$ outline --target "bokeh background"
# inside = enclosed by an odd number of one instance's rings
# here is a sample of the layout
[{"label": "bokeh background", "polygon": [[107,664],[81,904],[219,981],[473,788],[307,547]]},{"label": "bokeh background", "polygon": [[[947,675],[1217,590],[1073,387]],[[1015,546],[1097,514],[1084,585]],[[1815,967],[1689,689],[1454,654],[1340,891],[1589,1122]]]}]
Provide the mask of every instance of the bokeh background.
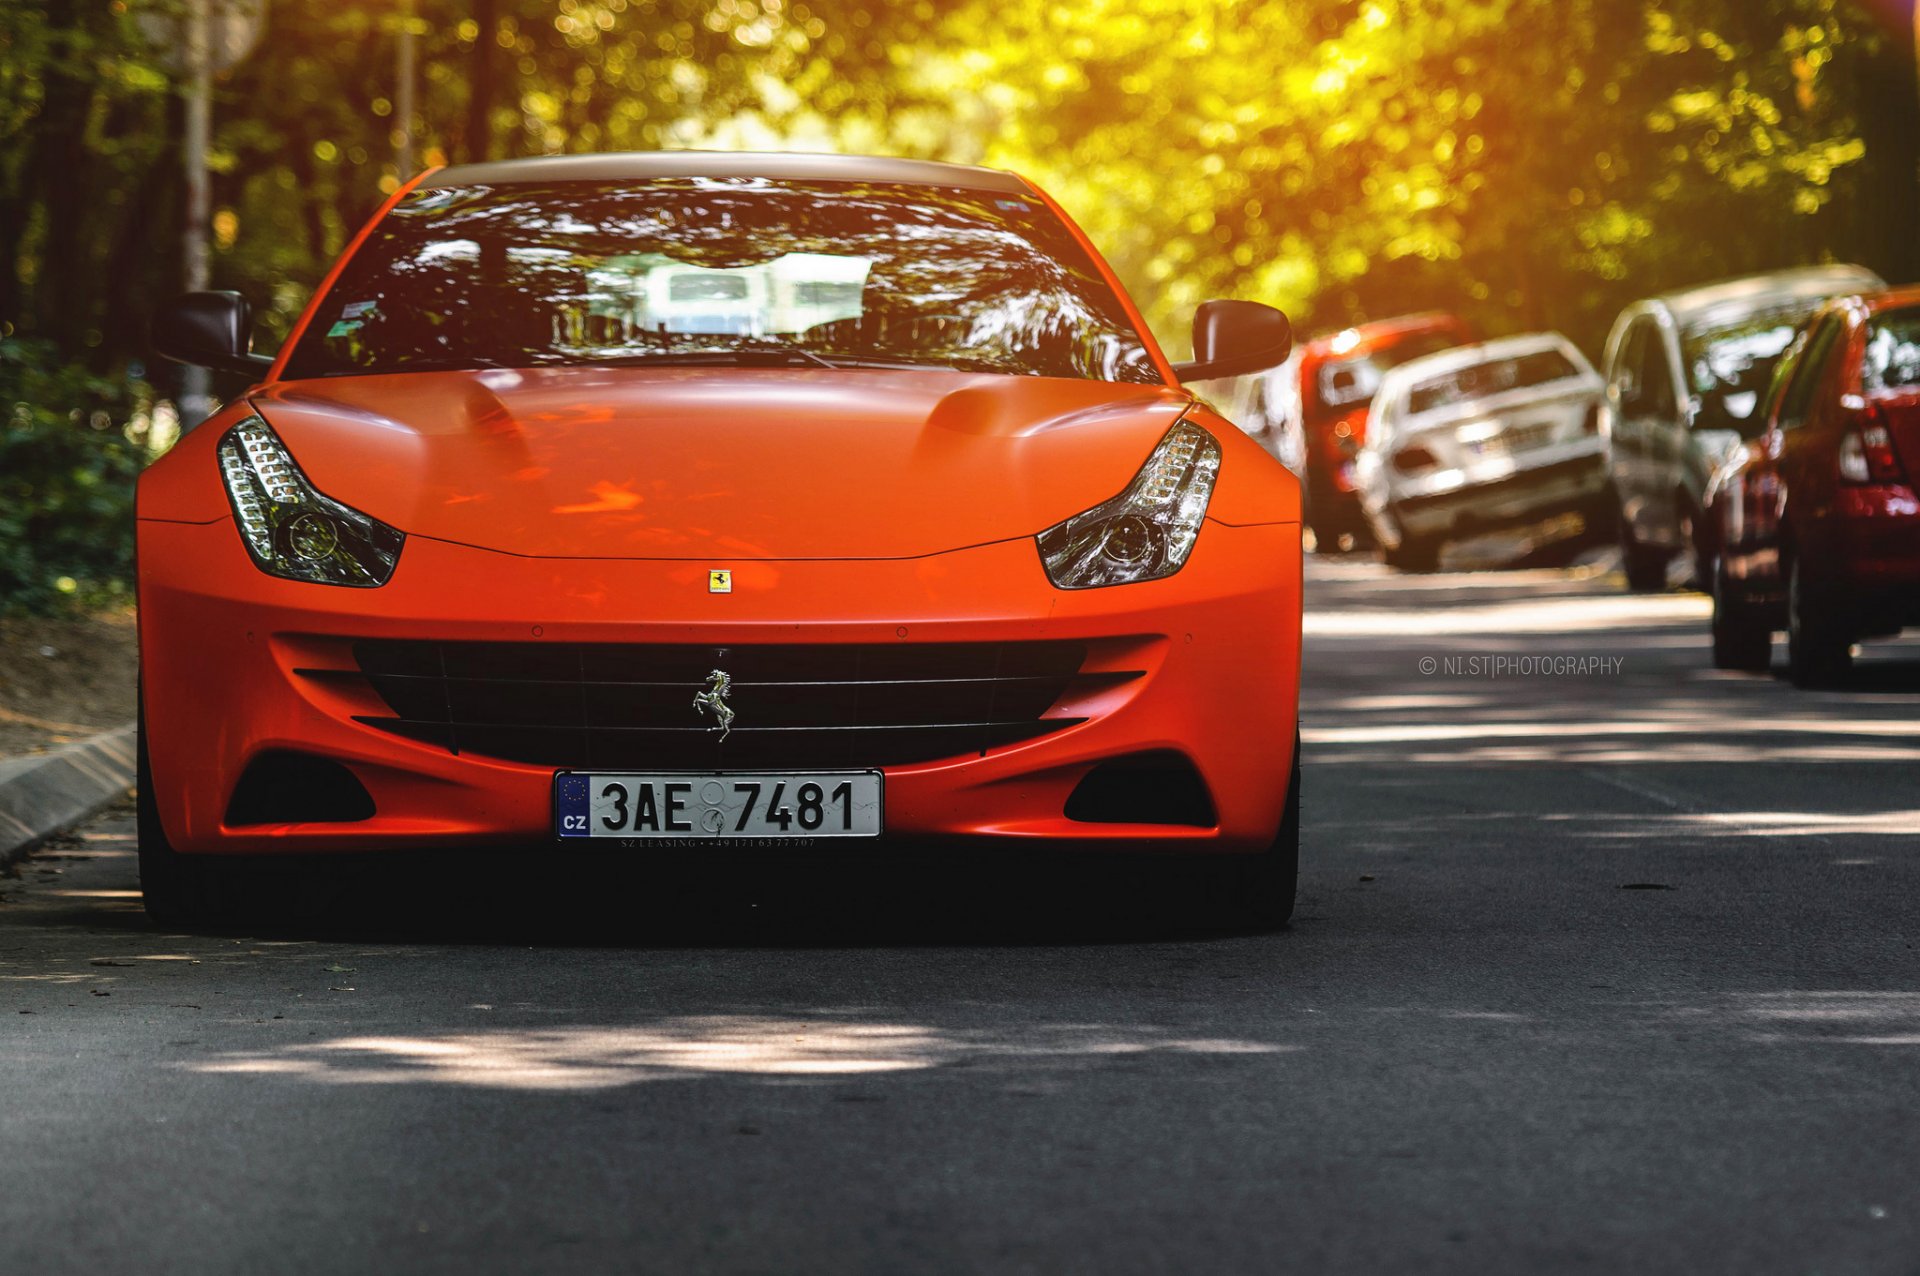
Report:
[{"label": "bokeh background", "polygon": [[[1895,280],[1920,279],[1920,107],[1912,0],[1087,0],[947,0],[263,0],[264,36],[213,80],[208,241],[212,286],[242,290],[257,307],[259,348],[272,349],[333,257],[409,167],[487,157],[660,147],[791,148],[913,155],[1011,167],[1053,191],[1107,253],[1176,358],[1193,305],[1209,296],[1245,297],[1285,307],[1304,333],[1429,307],[1461,311],[1485,334],[1559,327],[1595,356],[1615,311],[1632,298],[1722,275],[1828,260],[1856,260]],[[131,479],[174,435],[178,370],[153,364],[145,339],[152,307],[183,285],[185,93],[167,24],[189,0],[4,0],[0,14],[0,615],[108,603],[127,591]]]}]

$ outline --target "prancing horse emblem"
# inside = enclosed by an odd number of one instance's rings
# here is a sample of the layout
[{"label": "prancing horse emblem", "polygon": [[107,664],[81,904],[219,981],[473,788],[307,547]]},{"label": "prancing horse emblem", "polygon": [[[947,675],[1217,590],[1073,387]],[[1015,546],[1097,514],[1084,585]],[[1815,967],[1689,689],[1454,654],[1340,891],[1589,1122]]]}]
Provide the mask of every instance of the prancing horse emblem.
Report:
[{"label": "prancing horse emblem", "polygon": [[693,700],[693,708],[712,712],[715,720],[714,726],[710,728],[719,730],[722,742],[730,730],[735,714],[727,701],[731,688],[731,677],[723,671],[716,669],[708,674],[710,684],[707,690],[696,694]]}]

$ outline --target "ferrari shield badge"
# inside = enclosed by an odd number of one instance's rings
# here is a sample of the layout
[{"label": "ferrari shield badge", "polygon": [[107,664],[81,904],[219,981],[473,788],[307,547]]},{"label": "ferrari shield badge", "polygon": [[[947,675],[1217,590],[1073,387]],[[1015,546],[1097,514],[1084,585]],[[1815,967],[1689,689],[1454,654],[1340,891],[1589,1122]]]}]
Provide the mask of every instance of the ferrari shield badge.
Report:
[{"label": "ferrari shield badge", "polygon": [[732,572],[727,569],[714,569],[709,571],[708,578],[709,592],[719,594],[732,593]]}]

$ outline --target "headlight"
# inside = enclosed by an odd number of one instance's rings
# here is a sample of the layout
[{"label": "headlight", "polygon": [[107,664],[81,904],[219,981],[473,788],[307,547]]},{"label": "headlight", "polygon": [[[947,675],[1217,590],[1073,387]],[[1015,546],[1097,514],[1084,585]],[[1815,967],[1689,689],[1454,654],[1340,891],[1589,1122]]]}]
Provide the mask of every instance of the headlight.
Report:
[{"label": "headlight", "polygon": [[404,541],[404,534],[317,492],[263,419],[249,415],[223,437],[217,449],[222,474],[242,536],[257,566],[272,575],[313,583],[365,587],[381,586],[391,577]]},{"label": "headlight", "polygon": [[1220,450],[1217,441],[1200,427],[1182,419],[1167,432],[1129,486],[1117,496],[1038,535],[1038,546],[1047,574],[1056,587],[1066,589],[1092,588],[1158,579],[1176,573],[1189,557],[1204,519],[1219,470]]}]

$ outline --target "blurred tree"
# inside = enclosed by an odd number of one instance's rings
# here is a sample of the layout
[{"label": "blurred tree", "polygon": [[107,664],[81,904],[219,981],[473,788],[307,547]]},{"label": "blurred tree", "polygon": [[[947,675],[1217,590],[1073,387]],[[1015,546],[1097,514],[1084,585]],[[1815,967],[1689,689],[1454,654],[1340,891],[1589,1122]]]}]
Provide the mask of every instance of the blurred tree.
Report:
[{"label": "blurred tree", "polygon": [[154,448],[156,424],[148,388],[124,379],[93,377],[15,339],[0,338],[0,616],[124,601],[130,591],[133,542],[134,481]]},{"label": "blurred tree", "polygon": [[[1699,278],[1834,256],[1862,258],[1897,276],[1913,269],[1914,153],[1913,70],[1904,41],[1888,42],[1863,10],[1843,0],[1656,0],[1403,0],[1254,6],[1222,0],[1096,0],[1068,9],[1038,0],[998,0],[957,9],[916,45],[895,50],[895,93],[873,115],[891,145],[1020,168],[1059,193],[1163,322],[1212,294],[1265,297],[1323,324],[1435,305],[1469,311],[1490,331],[1555,324],[1593,346],[1624,299]],[[938,106],[941,128],[926,128],[927,107]],[[805,133],[808,103],[793,112]]]},{"label": "blurred tree", "polygon": [[[1069,7],[1036,0],[417,0],[425,24],[414,130],[423,160],[683,145],[843,147],[972,160],[1021,169],[1057,193],[1112,258],[1157,323],[1172,330],[1204,295],[1255,296],[1284,303],[1311,326],[1433,305],[1468,310],[1489,331],[1552,323],[1592,346],[1624,298],[1719,273],[1848,256],[1901,276],[1920,273],[1913,224],[1920,127],[1911,31],[1878,27],[1862,0],[1093,0]],[[103,372],[143,358],[145,316],[176,284],[178,100],[133,19],[180,0],[9,0],[0,6],[0,332],[36,337]],[[268,39],[217,85],[214,279],[254,297],[271,345],[331,258],[398,178],[390,169],[392,0],[270,1]]]},{"label": "blurred tree", "polygon": [[[1626,299],[1718,275],[1830,258],[1859,260],[1894,278],[1920,278],[1915,189],[1920,179],[1919,27],[1901,0],[1079,0],[415,0],[423,23],[413,134],[421,160],[681,146],[841,149],[978,161],[1024,171],[1060,198],[1110,257],[1172,349],[1185,350],[1185,318],[1205,296],[1245,296],[1285,305],[1306,330],[1433,306],[1466,312],[1485,332],[1559,326],[1593,351]],[[145,370],[147,316],[180,282],[180,98],[137,20],[183,0],[0,0],[0,348],[12,399],[0,405],[0,485],[120,527],[145,445],[144,408],[100,407],[102,394]],[[392,169],[394,0],[268,0],[268,37],[215,87],[213,282],[252,297],[270,349],[346,240],[399,180]],[[32,549],[44,533],[20,509],[0,534],[0,574],[44,601],[53,559]],[[60,579],[121,573],[125,555],[59,567]]]},{"label": "blurred tree", "polygon": [[152,168],[169,146],[164,83],[152,67],[130,52],[134,38],[123,6],[110,0],[19,0],[0,21],[0,82],[8,83],[5,132],[0,137],[0,259],[14,268],[0,272],[0,336],[23,322],[77,356],[89,351],[100,362],[135,338],[124,316],[109,312],[102,280],[124,278],[140,247],[128,224],[143,213],[142,199],[153,192]]}]

